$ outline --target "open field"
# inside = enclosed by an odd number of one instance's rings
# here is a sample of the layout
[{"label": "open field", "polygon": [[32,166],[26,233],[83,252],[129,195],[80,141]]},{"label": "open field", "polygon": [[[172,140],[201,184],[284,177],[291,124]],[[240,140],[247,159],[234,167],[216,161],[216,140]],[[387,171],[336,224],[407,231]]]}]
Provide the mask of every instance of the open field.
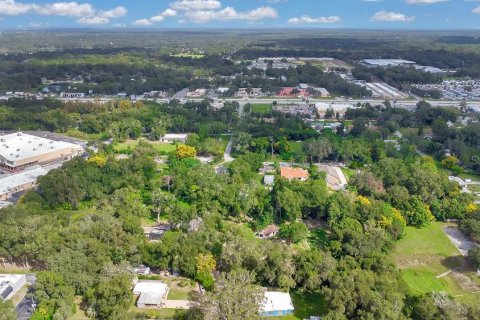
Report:
[{"label": "open field", "polygon": [[[127,141],[120,143],[118,143],[114,145],[114,149],[116,153],[125,154],[131,154],[138,144],[140,140],[127,140]],[[154,142],[146,140],[141,140],[153,145],[154,149],[160,154],[166,154],[172,151],[176,151],[176,145],[168,143],[158,142],[156,141]]]},{"label": "open field", "polygon": [[272,110],[272,105],[270,104],[252,104],[251,108],[251,112],[253,113],[262,114],[267,114],[271,112]]},{"label": "open field", "polygon": [[412,294],[422,294],[434,291],[445,291],[461,301],[474,303],[480,306],[480,299],[474,292],[480,289],[480,280],[476,277],[465,259],[451,242],[442,229],[449,224],[440,222],[436,222],[424,228],[419,229],[412,227],[407,227],[406,236],[398,242],[394,252],[393,257],[401,271],[402,278],[406,283],[409,289]]}]

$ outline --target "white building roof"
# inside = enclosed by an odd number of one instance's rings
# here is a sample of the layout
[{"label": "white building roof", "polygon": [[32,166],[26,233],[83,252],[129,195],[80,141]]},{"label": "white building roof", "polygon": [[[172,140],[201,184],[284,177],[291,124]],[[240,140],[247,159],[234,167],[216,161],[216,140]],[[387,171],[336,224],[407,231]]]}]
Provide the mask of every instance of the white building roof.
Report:
[{"label": "white building roof", "polygon": [[267,291],[264,295],[263,305],[261,306],[260,311],[261,312],[283,311],[284,310],[295,310],[289,293],[277,292],[271,292]]},{"label": "white building roof", "polygon": [[363,62],[369,65],[386,67],[389,66],[396,66],[408,64],[415,64],[415,62],[401,59],[364,59]]},{"label": "white building roof", "polygon": [[48,170],[44,169],[40,167],[36,167],[36,168],[29,170],[24,171],[20,173],[10,175],[4,178],[0,178],[0,195],[8,193],[11,190],[19,186],[29,183],[35,182],[38,177],[48,174]]},{"label": "white building roof", "polygon": [[165,134],[163,137],[163,139],[186,139],[188,136],[188,134],[184,133],[186,134]]},{"label": "white building roof", "polygon": [[0,209],[3,208],[7,207],[8,206],[13,205],[13,203],[12,202],[4,201],[0,201]]},{"label": "white building roof", "polygon": [[164,283],[160,281],[154,280],[140,280],[135,286],[132,292],[136,295],[145,293],[154,294],[161,294],[163,298],[166,293],[168,289],[168,286]]},{"label": "white building roof", "polygon": [[26,279],[25,280],[25,275],[21,274],[0,274],[0,299],[7,299],[11,298],[11,296],[15,294],[19,287],[25,283]]},{"label": "white building roof", "polygon": [[6,135],[0,135],[0,157],[4,158],[7,161],[14,162],[40,156],[44,154],[69,148],[75,149],[82,148],[79,146],[74,144],[61,141],[56,141],[19,132]]}]

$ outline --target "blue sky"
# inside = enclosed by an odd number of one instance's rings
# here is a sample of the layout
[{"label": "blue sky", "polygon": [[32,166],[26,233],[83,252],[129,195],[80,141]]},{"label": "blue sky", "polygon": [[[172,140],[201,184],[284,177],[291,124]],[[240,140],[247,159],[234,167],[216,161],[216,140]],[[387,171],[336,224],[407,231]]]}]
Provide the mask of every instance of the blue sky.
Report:
[{"label": "blue sky", "polygon": [[480,0],[122,0],[79,0],[75,2],[48,0],[0,0],[0,28],[52,28],[63,27],[128,28],[274,28],[335,28],[398,29],[480,29]]}]

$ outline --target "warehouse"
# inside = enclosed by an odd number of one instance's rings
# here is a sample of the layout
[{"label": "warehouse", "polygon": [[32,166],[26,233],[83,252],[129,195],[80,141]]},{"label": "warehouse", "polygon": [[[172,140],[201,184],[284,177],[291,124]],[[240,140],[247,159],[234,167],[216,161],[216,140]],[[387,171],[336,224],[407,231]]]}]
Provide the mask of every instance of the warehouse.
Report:
[{"label": "warehouse", "polygon": [[57,161],[61,161],[68,160],[76,156],[81,155],[84,151],[83,146],[61,141],[56,141],[19,132],[14,134],[0,135],[0,168],[13,172],[18,172],[26,167],[38,164],[45,164]]},{"label": "warehouse", "polygon": [[18,173],[9,175],[3,178],[0,178],[0,202],[11,198],[14,194],[35,188],[38,177],[48,174],[48,170],[44,169],[40,167],[34,167],[34,168]]}]

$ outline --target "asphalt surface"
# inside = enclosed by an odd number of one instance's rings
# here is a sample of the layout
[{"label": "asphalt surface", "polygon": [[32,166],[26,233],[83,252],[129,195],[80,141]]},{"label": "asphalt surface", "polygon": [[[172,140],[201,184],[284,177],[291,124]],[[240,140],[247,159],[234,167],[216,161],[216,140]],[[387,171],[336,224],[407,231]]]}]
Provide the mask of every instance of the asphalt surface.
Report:
[{"label": "asphalt surface", "polygon": [[[29,320],[33,312],[32,308],[31,310],[32,299],[28,298],[27,297],[28,293],[17,305],[15,308],[15,310],[18,316],[17,317],[18,320]],[[35,283],[36,281],[36,277],[35,274],[27,274],[26,277],[27,282],[32,288]],[[33,292],[30,288],[29,293]]]}]

